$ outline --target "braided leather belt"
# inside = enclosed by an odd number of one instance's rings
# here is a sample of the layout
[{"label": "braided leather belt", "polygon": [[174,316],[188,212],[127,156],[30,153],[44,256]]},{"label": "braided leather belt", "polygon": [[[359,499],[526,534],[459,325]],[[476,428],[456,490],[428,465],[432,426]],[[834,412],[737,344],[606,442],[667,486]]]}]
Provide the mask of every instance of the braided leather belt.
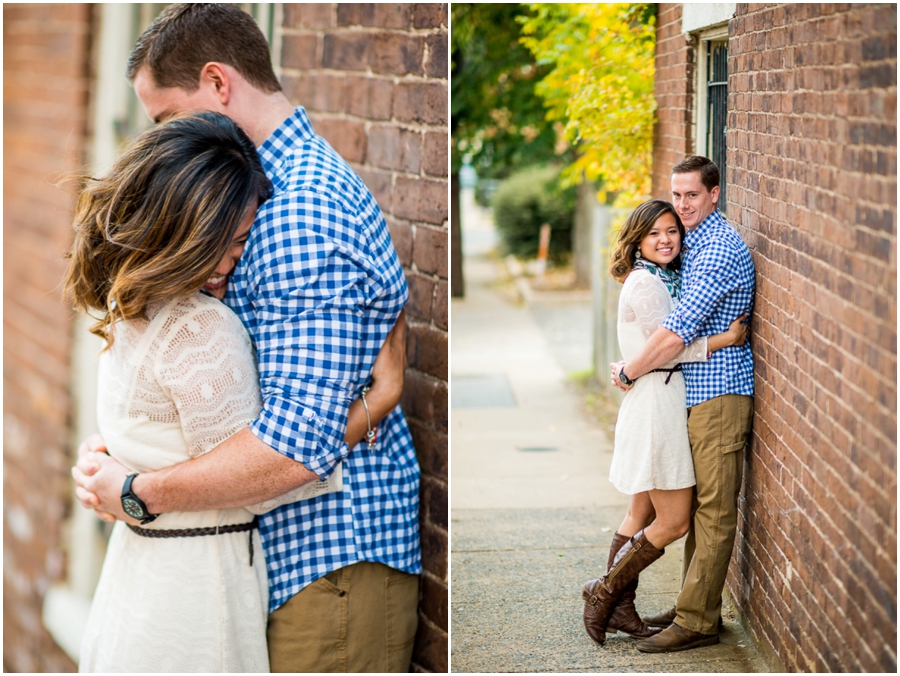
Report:
[{"label": "braided leather belt", "polygon": [[660,368],[649,371],[648,373],[660,372],[664,372],[669,374],[665,380],[664,384],[668,385],[671,378],[674,373],[682,370],[682,364],[678,363],[674,367],[670,369]]},{"label": "braided leather belt", "polygon": [[138,535],[151,538],[166,538],[189,537],[224,534],[238,532],[250,531],[249,547],[250,555],[250,565],[253,566],[253,554],[252,531],[258,527],[258,517],[254,517],[253,521],[241,524],[200,528],[182,529],[147,529],[125,523],[129,529]]}]

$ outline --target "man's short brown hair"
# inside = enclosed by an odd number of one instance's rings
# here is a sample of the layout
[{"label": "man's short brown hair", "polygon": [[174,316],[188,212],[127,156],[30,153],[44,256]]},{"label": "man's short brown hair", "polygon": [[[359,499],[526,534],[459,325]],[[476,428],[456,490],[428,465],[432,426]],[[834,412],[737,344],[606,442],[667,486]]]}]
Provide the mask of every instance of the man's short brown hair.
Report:
[{"label": "man's short brown hair", "polygon": [[128,60],[126,75],[132,83],[139,70],[146,64],[156,85],[161,88],[178,87],[193,92],[198,88],[202,66],[210,62],[220,62],[235,68],[251,85],[265,92],[275,92],[283,90],[273,71],[268,43],[252,17],[237,6],[217,3],[182,3],[171,5],[163,11],[139,38]]},{"label": "man's short brown hair", "polygon": [[715,163],[706,157],[693,155],[695,156],[689,156],[674,166],[672,170],[672,174],[682,174],[696,172],[700,173],[701,181],[706,189],[710,191],[715,187],[720,186],[720,173],[718,168]]}]

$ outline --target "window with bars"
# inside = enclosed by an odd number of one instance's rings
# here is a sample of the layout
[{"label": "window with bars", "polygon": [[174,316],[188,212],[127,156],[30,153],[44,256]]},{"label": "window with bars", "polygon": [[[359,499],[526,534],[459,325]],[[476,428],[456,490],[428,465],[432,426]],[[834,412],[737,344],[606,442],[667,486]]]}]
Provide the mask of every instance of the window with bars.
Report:
[{"label": "window with bars", "polygon": [[715,162],[720,172],[720,194],[717,207],[724,213],[726,209],[726,140],[727,100],[727,41],[710,41],[706,43],[706,81],[705,85],[706,101],[706,131],[705,146],[706,156]]}]

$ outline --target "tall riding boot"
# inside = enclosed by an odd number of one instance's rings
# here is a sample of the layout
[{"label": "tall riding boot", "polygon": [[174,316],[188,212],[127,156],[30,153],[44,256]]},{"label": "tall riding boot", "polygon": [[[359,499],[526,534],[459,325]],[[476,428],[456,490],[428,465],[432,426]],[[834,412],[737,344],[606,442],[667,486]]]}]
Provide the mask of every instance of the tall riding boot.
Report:
[{"label": "tall riding boot", "polygon": [[[639,582],[639,577],[635,576],[634,580],[626,586],[608,621],[607,628],[607,633],[614,633],[620,631],[634,638],[647,638],[661,632],[663,627],[650,627],[646,625],[636,611],[635,604],[636,593]],[[616,532],[611,543],[608,560],[607,571],[612,568],[616,554],[630,538]],[[591,580],[588,585],[595,581]]]},{"label": "tall riding boot", "polygon": [[661,557],[664,551],[656,548],[646,539],[643,529],[627,540],[614,557],[613,565],[606,575],[585,585],[582,594],[585,601],[583,617],[586,631],[593,640],[602,645],[605,640],[605,632],[616,603],[621,597],[625,589],[639,574],[644,569]]}]

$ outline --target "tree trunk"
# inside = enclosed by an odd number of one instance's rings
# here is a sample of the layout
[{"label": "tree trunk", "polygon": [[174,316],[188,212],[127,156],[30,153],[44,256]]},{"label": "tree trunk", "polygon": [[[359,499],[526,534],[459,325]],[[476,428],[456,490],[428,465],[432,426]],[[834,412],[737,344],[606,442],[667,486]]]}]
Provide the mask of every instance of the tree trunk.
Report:
[{"label": "tree trunk", "polygon": [[459,172],[451,172],[451,280],[451,297],[464,297],[463,258],[460,211],[460,189]]},{"label": "tree trunk", "polygon": [[596,186],[584,178],[578,188],[578,194],[573,226],[573,238],[572,242],[573,264],[576,275],[575,288],[589,288],[591,280],[591,257],[592,247],[591,236],[593,209],[596,202]]}]

